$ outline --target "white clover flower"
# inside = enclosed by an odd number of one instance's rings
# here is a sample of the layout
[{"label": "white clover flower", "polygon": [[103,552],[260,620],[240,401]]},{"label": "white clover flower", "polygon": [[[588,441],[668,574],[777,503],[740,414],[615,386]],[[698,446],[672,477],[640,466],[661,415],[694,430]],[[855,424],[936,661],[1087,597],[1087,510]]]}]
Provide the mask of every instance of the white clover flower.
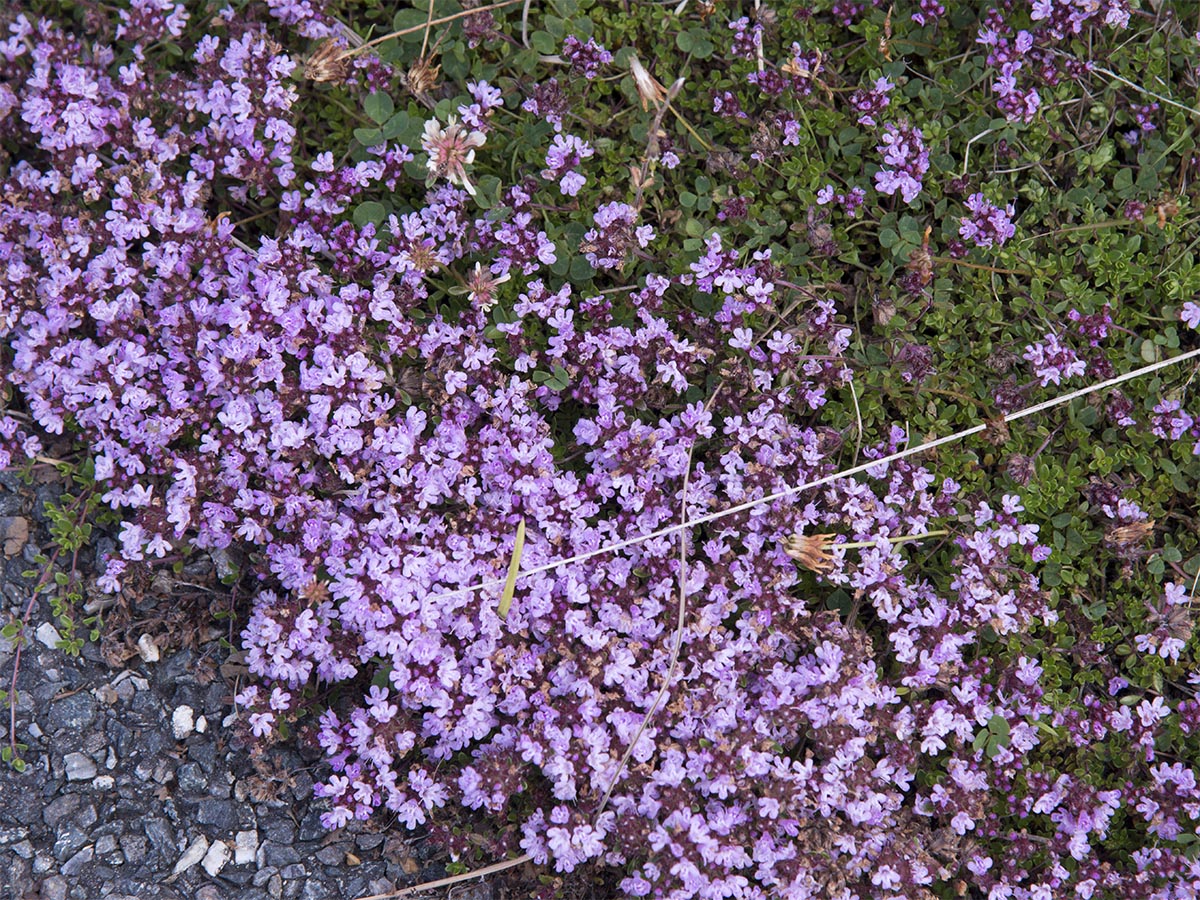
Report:
[{"label": "white clover flower", "polygon": [[475,148],[482,146],[487,138],[481,131],[469,130],[461,125],[454,116],[450,116],[444,128],[436,119],[426,120],[421,145],[428,154],[427,166],[430,173],[430,182],[443,177],[452,183],[461,184],[473,197],[476,192],[466,173],[466,167],[475,161]]}]

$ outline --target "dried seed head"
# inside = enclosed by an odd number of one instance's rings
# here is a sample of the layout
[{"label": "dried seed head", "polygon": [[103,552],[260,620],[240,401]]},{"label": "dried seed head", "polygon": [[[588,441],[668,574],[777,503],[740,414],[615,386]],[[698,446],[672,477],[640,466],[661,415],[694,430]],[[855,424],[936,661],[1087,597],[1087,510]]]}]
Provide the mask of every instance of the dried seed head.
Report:
[{"label": "dried seed head", "polygon": [[349,65],[343,55],[344,49],[336,40],[328,39],[321,43],[305,63],[304,74],[307,79],[319,83],[341,81],[345,79],[349,70]]},{"label": "dried seed head", "polygon": [[1007,461],[1007,473],[1014,481],[1023,486],[1028,484],[1034,475],[1034,461],[1031,457],[1020,454],[1013,454]]},{"label": "dried seed head", "polygon": [[308,584],[301,588],[297,595],[302,599],[314,602],[320,604],[330,599],[330,594],[327,583],[313,578]]},{"label": "dried seed head", "polygon": [[706,169],[710,174],[730,176],[738,180],[745,176],[745,169],[743,165],[741,156],[735,152],[729,151],[715,151],[708,155],[706,159]]},{"label": "dried seed head", "polygon": [[1002,349],[992,350],[986,359],[985,364],[990,370],[998,374],[1003,375],[1009,372],[1018,361],[1019,357],[1010,350]]},{"label": "dried seed head", "polygon": [[809,570],[822,574],[832,571],[834,567],[833,559],[829,549],[835,536],[830,534],[802,535],[796,534],[785,539],[783,546],[787,555]]},{"label": "dried seed head", "polygon": [[782,145],[781,140],[772,127],[765,122],[760,122],[751,138],[751,149],[762,157],[771,157],[777,155]]},{"label": "dried seed head", "polygon": [[1194,628],[1194,610],[1190,604],[1170,605],[1161,611],[1153,607],[1147,606],[1149,623],[1155,627],[1165,627],[1170,636],[1186,643],[1191,638]]},{"label": "dried seed head", "polygon": [[425,97],[437,87],[440,70],[440,66],[434,63],[432,57],[428,58],[422,57],[415,61],[405,74],[405,85],[411,93],[419,98]]},{"label": "dried seed head", "polygon": [[758,24],[762,26],[764,42],[769,42],[777,36],[779,31],[779,17],[777,11],[771,7],[761,6],[754,13],[754,18]]},{"label": "dried seed head", "polygon": [[886,327],[895,315],[898,310],[894,301],[891,297],[877,294],[872,301],[872,310],[874,321],[877,327],[882,328]]},{"label": "dried seed head", "polygon": [[1105,534],[1105,540],[1110,546],[1120,549],[1127,549],[1139,545],[1152,536],[1155,524],[1155,520],[1144,520],[1110,528]]},{"label": "dried seed head", "polygon": [[931,228],[927,226],[923,239],[922,246],[912,251],[909,257],[906,267],[917,279],[921,287],[926,287],[933,279],[933,259],[929,246],[929,240],[931,232]]},{"label": "dried seed head", "polygon": [[984,439],[994,446],[1000,446],[1008,442],[1011,435],[1007,422],[1001,415],[987,421],[984,433]]},{"label": "dried seed head", "polygon": [[667,92],[665,87],[660,83],[645,69],[636,56],[631,56],[630,61],[630,73],[633,78],[636,90],[645,112],[652,103],[656,108],[665,100]]}]

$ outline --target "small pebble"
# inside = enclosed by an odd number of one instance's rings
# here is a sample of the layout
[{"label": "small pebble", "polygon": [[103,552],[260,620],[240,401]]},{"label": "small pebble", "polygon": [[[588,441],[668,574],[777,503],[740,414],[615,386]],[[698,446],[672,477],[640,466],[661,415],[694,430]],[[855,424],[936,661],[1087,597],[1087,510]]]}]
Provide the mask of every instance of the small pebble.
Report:
[{"label": "small pebble", "polygon": [[191,734],[195,727],[193,709],[187,705],[181,705],[175,709],[172,715],[172,726],[174,737],[178,740],[182,740]]},{"label": "small pebble", "polygon": [[84,867],[94,859],[94,849],[91,845],[81,849],[62,865],[60,870],[63,875],[70,877],[77,875]]},{"label": "small pebble", "polygon": [[95,762],[89,757],[81,753],[76,752],[65,755],[64,760],[67,780],[78,781],[90,780],[96,776],[97,770]]},{"label": "small pebble", "polygon": [[40,738],[44,733],[36,722],[31,722],[28,728],[29,735],[35,738]]},{"label": "small pebble", "polygon": [[37,629],[35,633],[37,640],[49,649],[56,649],[58,643],[62,640],[61,636],[55,627],[50,622],[43,622]]},{"label": "small pebble", "polygon": [[196,732],[202,734],[206,732],[208,725],[206,717],[200,716],[195,723],[195,728]]},{"label": "small pebble", "polygon": [[110,775],[102,775],[93,779],[92,784],[95,789],[100,790],[110,790],[114,787],[115,779]]},{"label": "small pebble", "polygon": [[147,634],[143,634],[137,641],[137,645],[138,653],[145,662],[151,663],[159,661],[160,657],[160,653],[159,649],[151,636]]},{"label": "small pebble", "polygon": [[243,865],[254,862],[258,844],[257,830],[238,831],[235,837],[235,865]]},{"label": "small pebble", "polygon": [[30,532],[29,520],[23,517],[15,517],[5,516],[0,519],[0,538],[3,542],[3,552],[6,558],[10,558],[20,553],[28,541]]},{"label": "small pebble", "polygon": [[227,845],[221,841],[215,841],[211,845],[203,859],[202,866],[211,877],[215,877],[228,862],[231,854]]},{"label": "small pebble", "polygon": [[68,885],[65,879],[58,875],[55,875],[42,882],[40,889],[39,896],[45,900],[65,900],[67,895]]},{"label": "small pebble", "polygon": [[206,837],[200,836],[186,849],[174,867],[173,874],[178,875],[192,867],[204,858],[208,850],[209,844]]}]

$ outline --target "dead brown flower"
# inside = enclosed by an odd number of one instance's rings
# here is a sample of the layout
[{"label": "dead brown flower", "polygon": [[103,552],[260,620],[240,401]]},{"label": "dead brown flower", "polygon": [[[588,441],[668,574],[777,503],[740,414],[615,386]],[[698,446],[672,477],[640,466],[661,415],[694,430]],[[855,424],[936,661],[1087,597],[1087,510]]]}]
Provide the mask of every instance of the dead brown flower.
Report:
[{"label": "dead brown flower", "polygon": [[328,39],[321,43],[310,57],[305,61],[304,72],[306,79],[320,83],[339,81],[344,80],[348,73],[350,67],[343,56],[344,49],[336,40]]},{"label": "dead brown flower", "polygon": [[440,73],[440,66],[434,63],[432,54],[428,57],[422,57],[416,60],[405,74],[404,81],[406,87],[420,102],[432,108],[433,103],[429,95],[437,86]]},{"label": "dead brown flower", "polygon": [[298,592],[298,596],[302,599],[310,601],[319,604],[328,600],[331,596],[326,582],[313,579]]},{"label": "dead brown flower", "polygon": [[795,560],[803,567],[821,574],[831,572],[834,566],[830,550],[835,534],[802,535],[796,534],[788,537],[784,542],[784,549],[788,556]]},{"label": "dead brown flower", "polygon": [[1155,520],[1145,520],[1114,527],[1106,531],[1105,540],[1108,545],[1120,549],[1127,549],[1141,544],[1152,535],[1155,525]]}]

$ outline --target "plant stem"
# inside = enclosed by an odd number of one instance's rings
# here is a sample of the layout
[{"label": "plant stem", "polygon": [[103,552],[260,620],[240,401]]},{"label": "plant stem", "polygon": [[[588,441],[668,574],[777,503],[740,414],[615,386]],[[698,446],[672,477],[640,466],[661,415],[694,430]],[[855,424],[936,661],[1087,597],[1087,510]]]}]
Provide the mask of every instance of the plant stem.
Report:
[{"label": "plant stem", "polygon": [[[949,533],[944,528],[932,531],[918,534],[887,538],[888,543],[897,544],[945,535]],[[828,549],[857,549],[877,546],[878,540],[853,542],[838,544],[831,544]]]},{"label": "plant stem", "polygon": [[364,43],[360,46],[347,51],[339,55],[338,60],[347,59],[387,40],[428,29],[434,25],[444,24],[473,14],[484,12],[513,5],[522,0],[500,0],[502,1],[473,9],[463,10],[457,13],[439,18],[430,20],[425,24],[395,31]]}]

